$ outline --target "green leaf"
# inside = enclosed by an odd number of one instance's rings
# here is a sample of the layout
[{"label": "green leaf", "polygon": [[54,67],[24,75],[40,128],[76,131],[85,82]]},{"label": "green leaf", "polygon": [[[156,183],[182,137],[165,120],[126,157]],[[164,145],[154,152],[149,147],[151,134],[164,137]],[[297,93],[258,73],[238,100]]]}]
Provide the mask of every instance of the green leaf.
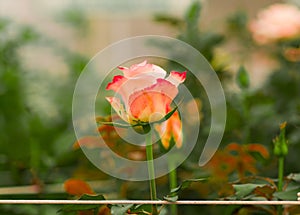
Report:
[{"label": "green leaf", "polygon": [[177,105],[174,109],[167,114],[160,120],[150,123],[151,124],[157,123],[161,123],[169,119],[178,108],[178,107]]},{"label": "green leaf", "polygon": [[235,191],[235,195],[237,199],[242,199],[248,196],[258,187],[264,186],[264,184],[237,184],[233,185]]},{"label": "green leaf", "polygon": [[85,194],[81,196],[79,200],[91,200],[95,201],[100,200],[105,200],[105,197],[101,194],[95,195],[91,195]]},{"label": "green leaf", "polygon": [[[72,204],[68,205],[64,205],[63,208],[58,211],[59,212],[70,212],[75,211],[90,210],[94,210],[96,212],[100,209],[98,208],[102,205],[92,204]],[[105,200],[104,196],[102,195],[89,195],[85,194],[78,200]]]},{"label": "green leaf", "polygon": [[164,14],[157,14],[156,16],[155,14],[154,20],[158,22],[163,22],[169,24],[173,26],[179,26],[183,24],[183,21],[180,19],[179,19],[176,17]]},{"label": "green leaf", "polygon": [[289,200],[294,201],[292,200],[297,200],[297,193],[300,192],[300,187],[297,188],[292,190],[287,191],[283,191],[274,193],[274,196],[281,200],[287,200],[287,201]]},{"label": "green leaf", "polygon": [[287,178],[296,182],[300,182],[300,173],[292,173],[288,175]]},{"label": "green leaf", "polygon": [[113,122],[98,121],[97,121],[99,124],[113,126],[123,128],[134,127],[135,125],[126,124]]},{"label": "green leaf", "polygon": [[248,89],[250,84],[250,82],[248,74],[246,70],[243,66],[241,66],[238,71],[237,75],[236,80],[237,83],[241,90],[242,89]]},{"label": "green leaf", "polygon": [[244,31],[246,29],[248,21],[248,18],[246,13],[241,11],[238,11],[238,12],[229,17],[227,21],[228,21],[228,27],[229,27],[231,31],[240,32]]},{"label": "green leaf", "polygon": [[141,214],[147,214],[144,212],[152,212],[152,205],[150,204],[139,204],[141,205],[136,205],[130,209],[131,214],[132,213]]},{"label": "green leaf", "polygon": [[207,180],[207,178],[202,178],[198,179],[189,179],[182,182],[182,184],[177,187],[172,189],[170,193],[166,196],[164,196],[164,199],[168,201],[177,201],[179,192],[189,187],[190,187],[190,185],[194,182],[202,182]]},{"label": "green leaf", "polygon": [[73,7],[68,7],[68,9],[64,10],[62,14],[59,17],[59,19],[72,27],[77,30],[78,29],[81,34],[83,34],[87,32],[88,28],[88,20],[85,14],[81,8]]},{"label": "green leaf", "polygon": [[189,7],[189,8],[185,16],[186,21],[189,25],[190,26],[196,27],[197,26],[199,15],[200,17],[201,6],[200,2],[196,1]]},{"label": "green leaf", "polygon": [[112,205],[111,208],[111,214],[114,215],[124,215],[128,210],[129,209],[134,205],[132,204],[125,204],[127,205],[119,204],[114,204],[116,205]]},{"label": "green leaf", "polygon": [[174,202],[178,200],[178,195],[170,196],[168,195],[163,197],[165,201],[166,200],[172,202]]}]

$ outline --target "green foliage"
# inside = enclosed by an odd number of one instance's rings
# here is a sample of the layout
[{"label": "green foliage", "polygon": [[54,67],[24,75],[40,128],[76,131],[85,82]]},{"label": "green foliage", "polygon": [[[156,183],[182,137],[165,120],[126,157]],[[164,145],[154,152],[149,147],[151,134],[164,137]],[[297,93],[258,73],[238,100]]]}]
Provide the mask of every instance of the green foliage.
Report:
[{"label": "green foliage", "polygon": [[246,70],[243,66],[241,66],[238,71],[237,75],[236,80],[237,83],[241,90],[242,89],[248,89],[250,84],[249,76]]},{"label": "green foliage", "polygon": [[180,19],[175,17],[171,17],[167,15],[163,14],[158,14],[154,16],[154,20],[158,22],[163,22],[172,26],[179,26],[183,25],[183,21]]},{"label": "green foliage", "polygon": [[201,182],[209,180],[206,178],[201,178],[199,179],[191,179],[185,180],[177,187],[172,189],[170,193],[166,196],[164,196],[164,199],[172,202],[178,200],[178,196],[181,191],[190,187],[193,182]]},{"label": "green foliage", "polygon": [[[58,212],[68,212],[66,213],[81,211],[90,210],[94,211],[94,214],[97,215],[98,213],[98,211],[101,205],[93,204],[72,204],[70,205],[66,205],[61,208]],[[83,194],[85,195],[81,196],[79,200],[84,200],[88,201],[89,200],[96,201],[101,200],[105,200],[104,196],[102,195],[91,195]]]},{"label": "green foliage", "polygon": [[275,193],[274,196],[280,200],[296,201],[297,199],[297,193],[300,192],[300,187],[298,187],[298,188],[286,191],[283,191]]},{"label": "green foliage", "polygon": [[152,210],[152,205],[148,204],[147,205],[143,204],[145,205],[134,205],[134,206],[130,208],[130,213],[137,214],[146,214],[147,212],[151,212]]},{"label": "green foliage", "polygon": [[237,12],[228,18],[227,23],[228,26],[231,31],[236,32],[243,32],[247,31],[246,27],[247,29],[248,18],[246,13],[241,11],[239,11]]},{"label": "green foliage", "polygon": [[59,20],[64,22],[69,25],[72,29],[76,30],[79,34],[83,36],[87,34],[89,29],[89,23],[86,15],[82,9],[78,7],[71,7],[67,9],[62,11],[61,14],[57,15]]},{"label": "green foliage", "polygon": [[[241,200],[296,200],[296,193],[300,191],[300,173],[292,174],[290,172],[299,172],[300,135],[300,61],[286,56],[287,50],[300,48],[299,38],[275,42],[269,46],[262,46],[255,44],[247,28],[249,21],[246,13],[239,12],[230,17],[225,24],[229,32],[221,33],[204,30],[200,23],[202,6],[199,1],[194,1],[187,10],[183,17],[176,17],[161,13],[155,17],[156,21],[165,23],[178,30],[177,38],[189,44],[202,53],[213,66],[224,88],[232,84],[237,84],[241,90],[235,91],[225,89],[227,104],[227,118],[225,134],[220,147],[224,148],[234,142],[242,152],[255,144],[263,146],[273,152],[267,160],[252,150],[244,159],[255,159],[255,162],[235,160],[235,164],[241,169],[225,174],[226,181],[222,181],[220,175],[215,176],[211,169],[199,168],[194,160],[198,161],[201,145],[199,144],[186,162],[178,168],[178,178],[183,183],[172,190],[163,199],[174,202],[180,198],[185,199],[220,199],[218,198]],[[29,26],[18,26],[10,20],[0,18],[0,164],[1,186],[28,184],[35,183],[41,190],[43,183],[61,182],[75,174],[88,179],[98,177],[95,169],[80,151],[70,151],[75,138],[71,121],[71,109],[72,95],[76,80],[88,61],[88,58],[71,51],[45,35],[42,35]],[[64,60],[68,68],[69,77],[63,85],[59,80],[49,81],[50,87],[46,96],[54,105],[58,113],[58,117],[48,118],[36,110],[29,97],[28,86],[34,83],[39,83],[40,79],[29,77],[30,69],[26,68],[20,53],[21,48],[37,44],[50,48]],[[237,54],[246,62],[252,52],[263,52],[276,61],[277,66],[260,87],[252,88],[252,71],[240,66],[233,81],[227,68],[237,62],[227,62],[221,65],[216,65],[216,48],[234,40],[240,48]],[[203,105],[199,142],[205,140],[210,127],[210,111],[209,102],[201,85],[193,75],[188,71],[186,85],[194,96],[200,98]],[[275,207],[247,206],[225,207],[204,207],[200,207],[204,214],[237,214],[275,214],[280,210]],[[70,8],[58,16],[59,20],[73,28],[79,36],[88,34],[89,21],[81,8]],[[33,206],[0,206],[0,214],[52,214],[51,206]],[[147,214],[152,210],[151,205],[109,205],[112,214],[123,214],[127,212],[139,214]],[[121,195],[116,197],[146,198],[145,186],[134,186],[130,197],[128,192],[127,184],[120,181]],[[92,210],[97,213],[100,205],[66,205],[60,213],[76,213],[81,210]],[[30,196],[22,195],[1,196],[1,198],[26,198],[65,199],[67,195],[60,193],[51,193],[51,195],[42,194]],[[288,176],[282,178],[282,187],[278,185],[278,173],[276,169],[277,157],[285,157],[285,166],[283,174]],[[156,44],[160,47],[181,58],[189,58],[188,53],[175,52],[171,44]],[[179,206],[179,214],[194,214],[200,212],[198,207]],[[159,181],[159,195],[163,196],[169,185],[163,177]],[[289,123],[272,144],[272,140],[278,132],[278,125],[285,121]],[[238,173],[246,163],[252,171],[245,172],[245,178],[239,177]],[[102,195],[90,196],[84,195],[81,200],[104,200]],[[173,69],[186,70],[182,66],[170,61],[167,66]],[[231,156],[223,157],[227,162],[238,150],[230,150]],[[185,179],[202,177],[211,174],[209,179]],[[257,180],[254,174],[263,175],[264,180]],[[225,161],[220,159],[217,163],[221,168]],[[162,120],[168,119],[172,112]],[[106,188],[111,192],[114,188]],[[10,27],[14,29],[12,35]],[[121,148],[119,143],[116,148]]]},{"label": "green foliage", "polygon": [[235,190],[235,194],[236,198],[240,200],[240,199],[244,199],[248,197],[254,190],[256,188],[262,185],[258,184],[235,184],[237,185],[233,185],[233,186]]},{"label": "green foliage", "polygon": [[[32,103],[28,88],[32,83],[36,84],[40,81],[38,77],[28,74],[34,74],[24,64],[20,51],[24,47],[29,47],[38,43],[48,46],[42,42],[49,41],[45,36],[38,33],[31,27],[27,26],[21,26],[4,19],[0,19],[0,123],[1,132],[0,137],[0,169],[5,175],[1,181],[1,185],[29,184],[33,181],[39,180],[52,182],[60,179],[49,177],[49,171],[53,168],[57,168],[61,163],[61,157],[68,158],[72,165],[76,157],[75,153],[70,154],[70,146],[75,140],[74,134],[71,133],[71,106],[73,90],[76,79],[85,65],[87,60],[78,54],[72,53],[65,48],[57,46],[55,42],[48,45],[55,51],[59,51],[66,59],[71,72],[67,85],[61,85],[59,82],[51,83],[52,89],[47,92],[47,99],[54,103],[59,113],[59,119],[50,119],[43,115],[38,110]],[[63,172],[56,171],[59,177],[66,177]],[[10,31],[11,27],[15,29],[13,35]],[[33,92],[38,95],[40,92]],[[69,161],[65,160],[65,164]]]},{"label": "green foliage", "polygon": [[[24,45],[31,42],[31,40],[35,38],[33,32],[26,27],[19,30],[15,37],[6,37],[9,22],[1,19],[1,29],[0,33],[1,37],[0,46],[0,94],[0,130],[1,128],[0,141],[1,155],[5,158],[0,165],[0,169],[6,168],[6,166],[10,166],[16,181],[20,182],[18,172],[27,167],[27,162],[29,159],[30,151],[30,147],[29,145],[31,141],[30,133],[34,127],[34,117],[30,114],[30,110],[28,110],[24,93],[24,84],[22,81],[22,76],[25,71],[18,55],[18,49]],[[13,147],[18,148],[18,151],[13,150]]]},{"label": "green foliage", "polygon": [[[69,214],[74,213],[75,215],[77,211],[83,211],[90,210],[94,211],[94,214],[97,215],[99,210],[99,208],[103,205],[91,204],[92,205],[84,204],[75,204],[71,205],[66,205],[61,208],[58,212],[66,212]],[[91,200],[96,201],[101,200],[105,200],[104,196],[102,195],[93,195],[95,196],[85,194],[81,196],[79,200],[87,200],[85,201]]]},{"label": "green foliage", "polygon": [[[187,10],[183,18],[180,18],[166,15],[166,14],[161,15],[161,14],[156,15],[156,21],[162,22],[170,24],[176,28],[178,28],[179,32],[177,38],[191,45],[201,53],[205,56],[208,61],[211,61],[213,56],[213,50],[216,46],[221,44],[223,42],[224,36],[220,34],[212,32],[208,32],[200,31],[199,26],[199,20],[201,13],[201,9],[202,7],[200,1],[194,1]],[[172,54],[172,50],[171,47],[169,47]]]},{"label": "green foliage", "polygon": [[122,215],[126,213],[133,205],[132,204],[128,204],[126,205],[112,205],[111,208],[111,214],[114,215]]},{"label": "green foliage", "polygon": [[287,179],[294,181],[298,183],[300,183],[300,173],[295,173],[297,174],[292,173],[286,177],[289,178]]},{"label": "green foliage", "polygon": [[[169,24],[173,20],[179,20],[172,27],[178,30],[177,39],[181,40],[192,46],[194,48],[201,53],[214,68],[221,82],[224,83],[228,81],[231,76],[224,66],[217,65],[213,65],[215,48],[223,43],[225,38],[223,34],[212,31],[204,31],[200,23],[202,4],[198,1],[193,1],[186,11],[183,17],[179,17],[169,16],[163,13],[164,19],[162,20],[157,20]],[[203,128],[208,128],[210,125],[210,103],[203,87],[193,73],[187,72],[185,84],[194,98],[200,98],[202,106],[202,110],[205,115],[201,122]],[[172,45],[158,42],[154,45],[156,45],[164,50],[167,50],[170,55],[174,59],[184,59],[187,63],[189,60],[189,53],[178,52]],[[203,141],[207,139],[209,129],[203,129],[199,136],[197,146],[191,156],[191,159],[198,160],[200,151],[203,147]],[[167,70],[185,71],[187,69],[175,62],[169,62],[166,66]]]},{"label": "green foliage", "polygon": [[201,4],[199,2],[195,1],[195,2],[191,4],[191,5],[187,11],[185,15],[185,19],[188,27],[189,29],[196,28],[198,24],[198,19],[200,15],[201,9]]},{"label": "green foliage", "polygon": [[285,190],[281,191],[278,191],[276,186],[275,188],[274,183],[275,183],[273,180],[272,184],[250,184],[252,183],[246,184],[234,184],[233,186],[235,190],[235,193],[233,197],[238,200],[247,199],[258,199],[258,197],[260,197],[266,200],[283,200],[290,201],[297,200],[297,194],[300,190],[300,183],[293,183],[286,181],[285,187],[286,186]]}]

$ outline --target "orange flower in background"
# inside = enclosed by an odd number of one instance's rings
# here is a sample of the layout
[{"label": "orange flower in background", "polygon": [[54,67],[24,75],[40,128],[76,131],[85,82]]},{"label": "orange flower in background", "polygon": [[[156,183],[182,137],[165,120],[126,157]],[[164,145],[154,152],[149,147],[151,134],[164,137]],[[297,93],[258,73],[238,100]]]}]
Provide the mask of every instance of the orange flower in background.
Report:
[{"label": "orange flower in background", "polygon": [[167,121],[161,124],[158,124],[155,128],[160,136],[162,144],[165,149],[169,149],[171,141],[173,140],[175,143],[177,148],[180,148],[182,144],[182,125],[178,111],[177,111],[173,113],[173,114]]},{"label": "orange flower in background", "polygon": [[257,172],[257,168],[256,167],[257,161],[251,154],[251,153],[256,152],[260,154],[265,160],[269,157],[269,153],[268,151],[263,145],[259,144],[243,144],[245,145],[234,143],[232,143],[226,146],[226,151],[227,149],[229,153],[236,153],[236,155],[232,155],[236,158],[236,162],[234,163],[234,167],[238,173],[239,177],[240,178],[244,177],[247,171],[248,172],[254,174],[258,173]]},{"label": "orange flower in background", "polygon": [[285,49],[284,53],[284,57],[288,60],[292,62],[300,62],[300,48],[289,48]]},{"label": "orange flower in background", "polygon": [[213,157],[205,167],[205,169],[209,170],[212,174],[214,176],[219,180],[227,180],[229,175],[235,171],[234,166],[231,164],[235,163],[235,161],[234,157],[224,150],[218,150],[214,155]]},{"label": "orange flower in background", "polygon": [[84,194],[95,194],[91,187],[85,182],[79,179],[69,179],[64,182],[64,188],[67,193],[71,195],[78,196],[80,196]]},{"label": "orange flower in background", "polygon": [[245,144],[229,143],[223,150],[218,150],[212,159],[208,164],[206,168],[210,170],[214,175],[220,179],[227,180],[228,176],[236,171],[240,179],[244,177],[246,173],[257,174],[257,166],[258,161],[250,154],[254,152],[258,153],[265,159],[269,158],[269,153],[265,146],[258,144]]},{"label": "orange flower in background", "polygon": [[277,40],[293,38],[299,36],[300,36],[300,10],[296,6],[287,4],[281,4],[277,3],[279,4],[274,4],[263,10],[258,14],[257,19],[250,23],[249,28],[252,34],[255,41],[260,44],[264,44],[276,41]]},{"label": "orange flower in background", "polygon": [[[79,147],[84,147],[92,149],[93,148],[99,148],[108,146],[111,147],[115,146],[116,144],[120,139],[118,132],[120,132],[120,130],[117,132],[113,126],[107,125],[100,125],[97,129],[101,136],[105,142],[105,144],[100,142],[98,137],[96,136],[86,136],[81,138],[74,143],[73,148],[75,150],[81,148]],[[118,120],[120,118],[117,114],[112,116],[106,117],[98,117],[97,116],[96,121],[110,122],[114,119],[114,120]]]},{"label": "orange flower in background", "polygon": [[79,149],[80,147],[84,147],[92,149],[93,148],[99,148],[109,146],[109,147],[113,147],[120,138],[114,127],[107,125],[102,125],[98,127],[98,130],[102,137],[105,142],[105,144],[100,142],[98,137],[96,136],[87,136],[80,139],[75,142],[73,146],[73,149]]},{"label": "orange flower in background", "polygon": [[106,89],[115,91],[122,98],[114,97],[107,97],[108,100],[113,108],[123,120],[133,125],[137,124],[140,122],[148,123],[160,120],[168,113],[172,110],[171,103],[178,93],[178,85],[184,81],[186,77],[186,72],[179,73],[181,72],[172,71],[168,77],[166,77],[167,74],[165,70],[158,66],[153,64],[149,64],[145,61],[141,63],[133,65],[129,68],[123,67],[118,68],[123,72],[124,76],[120,75],[114,76],[113,81],[107,85]]},{"label": "orange flower in background", "polygon": [[[67,194],[79,197],[85,194],[91,195],[95,195],[95,193],[89,185],[85,181],[78,179],[69,179],[64,182],[64,188]],[[106,205],[100,207],[96,214],[99,215],[111,215],[110,210]],[[78,211],[77,214],[80,215],[93,215],[96,213],[92,210],[84,210],[82,211]]]}]

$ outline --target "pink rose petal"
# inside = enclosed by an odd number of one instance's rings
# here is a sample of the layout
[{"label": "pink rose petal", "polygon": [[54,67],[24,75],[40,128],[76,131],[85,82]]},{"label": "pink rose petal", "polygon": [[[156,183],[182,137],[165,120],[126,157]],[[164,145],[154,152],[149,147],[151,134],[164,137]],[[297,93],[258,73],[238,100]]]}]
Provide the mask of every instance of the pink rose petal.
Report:
[{"label": "pink rose petal", "polygon": [[164,78],[167,72],[160,67],[153,64],[147,64],[147,61],[143,61],[143,62],[139,64],[133,65],[129,68],[123,67],[118,67],[123,73],[126,78],[132,78],[136,76],[142,75],[146,73],[157,78]]},{"label": "pink rose petal", "polygon": [[112,90],[116,92],[120,89],[120,88],[127,80],[128,79],[121,75],[117,75],[113,77],[113,81],[109,83],[108,84],[106,88],[106,90]]},{"label": "pink rose petal", "polygon": [[177,87],[179,84],[184,82],[186,78],[186,71],[184,72],[171,71],[169,76],[165,79],[169,81]]},{"label": "pink rose petal", "polygon": [[141,119],[139,120],[145,121],[149,120],[151,114],[156,113],[161,113],[162,116],[166,115],[170,110],[170,105],[172,101],[176,96],[179,90],[173,84],[166,80],[162,79],[158,79],[156,84],[153,85],[142,90],[136,92],[131,95],[129,99],[129,106],[131,114],[136,118]]}]

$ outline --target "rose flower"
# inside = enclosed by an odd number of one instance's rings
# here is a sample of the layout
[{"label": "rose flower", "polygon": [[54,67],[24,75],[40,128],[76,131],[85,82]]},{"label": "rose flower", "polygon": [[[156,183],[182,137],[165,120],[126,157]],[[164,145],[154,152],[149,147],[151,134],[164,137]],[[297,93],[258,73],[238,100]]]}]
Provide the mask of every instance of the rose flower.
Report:
[{"label": "rose flower", "polygon": [[[155,122],[160,120],[172,111],[171,103],[178,94],[178,85],[184,82],[186,76],[186,72],[181,72],[171,71],[167,77],[167,72],[157,65],[147,63],[147,61],[141,62],[143,63],[133,65],[129,68],[123,67],[118,67],[123,73],[123,75],[118,75],[114,76],[112,82],[108,83],[106,90],[113,90],[116,94],[121,96],[121,98],[117,97],[108,97],[106,98],[119,116],[125,121],[132,125],[136,125],[140,123],[148,123]],[[176,111],[167,121],[163,123],[166,126],[156,126],[158,132],[161,136],[163,145],[167,148],[170,146],[168,144],[173,137],[178,147],[180,147],[182,140],[180,115]]]},{"label": "rose flower", "polygon": [[295,6],[287,4],[281,4],[277,3],[272,5],[258,13],[257,19],[251,22],[249,26],[249,29],[252,34],[254,40],[259,44],[264,44],[284,39],[288,39],[300,36],[300,10]]}]

